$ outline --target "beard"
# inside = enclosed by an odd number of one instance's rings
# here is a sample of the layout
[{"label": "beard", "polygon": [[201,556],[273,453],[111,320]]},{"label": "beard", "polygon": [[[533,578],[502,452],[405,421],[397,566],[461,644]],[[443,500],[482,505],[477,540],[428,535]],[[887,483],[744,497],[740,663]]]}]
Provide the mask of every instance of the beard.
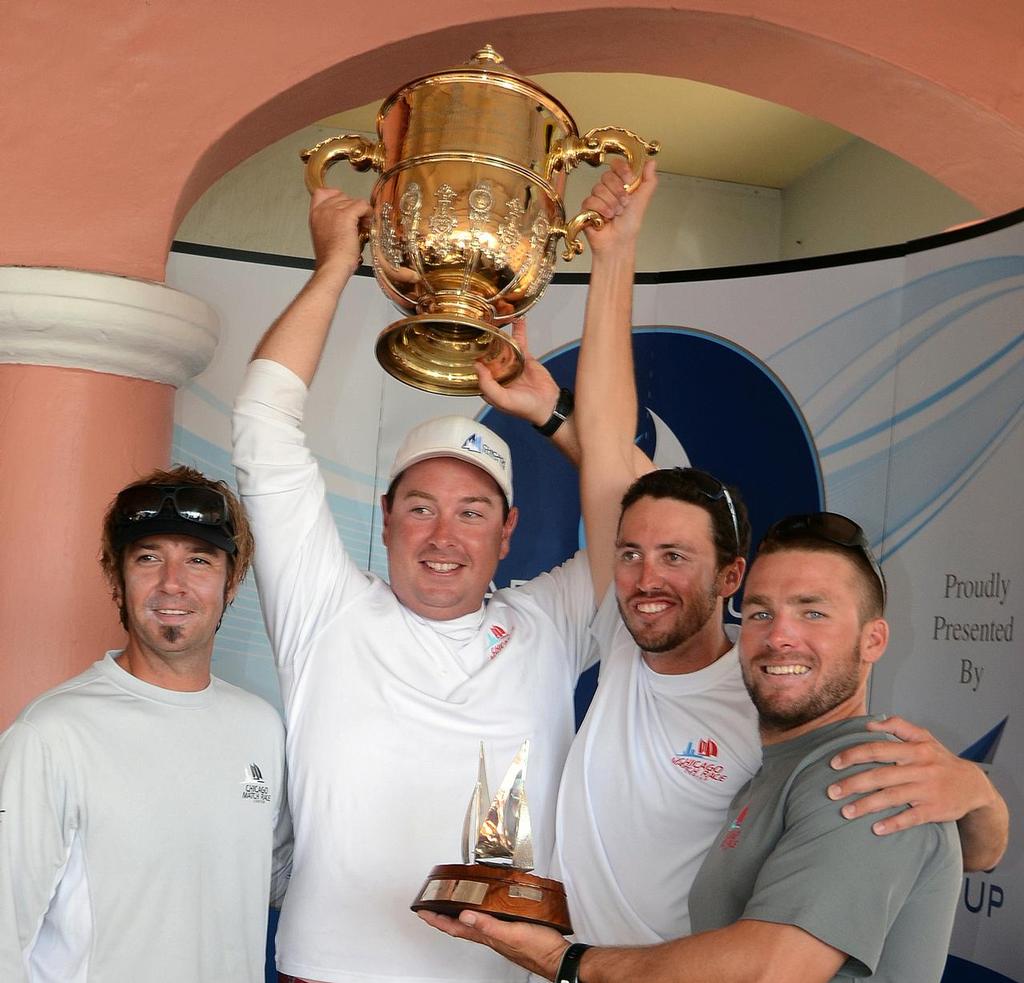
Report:
[{"label": "beard", "polygon": [[852,697],[860,684],[860,663],[859,650],[855,647],[846,658],[841,661],[815,689],[796,700],[784,703],[778,703],[759,689],[757,683],[762,673],[758,668],[743,666],[743,677],[745,685],[758,713],[761,726],[765,730],[779,732],[789,730],[814,721]]},{"label": "beard", "polygon": [[627,605],[619,599],[618,606],[623,622],[633,639],[643,652],[651,654],[662,654],[673,650],[690,640],[704,627],[716,612],[718,594],[713,583],[707,593],[695,594],[685,599],[675,594],[677,602],[676,615],[672,623],[664,626],[652,626],[635,620]]},{"label": "beard", "polygon": [[169,644],[173,644],[179,641],[184,634],[182,626],[168,625],[164,625],[160,630],[163,640]]}]

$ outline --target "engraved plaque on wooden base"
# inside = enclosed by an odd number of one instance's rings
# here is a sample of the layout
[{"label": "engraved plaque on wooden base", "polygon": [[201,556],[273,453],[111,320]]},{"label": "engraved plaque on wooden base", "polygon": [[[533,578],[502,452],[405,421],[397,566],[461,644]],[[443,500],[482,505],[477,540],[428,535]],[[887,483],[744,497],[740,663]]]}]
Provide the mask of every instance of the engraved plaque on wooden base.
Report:
[{"label": "engraved plaque on wooden base", "polygon": [[525,921],[552,927],[564,935],[572,932],[563,884],[558,881],[537,876],[521,870],[481,864],[442,864],[434,867],[411,907],[413,911],[424,909],[455,917],[464,909],[479,910],[505,920]]}]

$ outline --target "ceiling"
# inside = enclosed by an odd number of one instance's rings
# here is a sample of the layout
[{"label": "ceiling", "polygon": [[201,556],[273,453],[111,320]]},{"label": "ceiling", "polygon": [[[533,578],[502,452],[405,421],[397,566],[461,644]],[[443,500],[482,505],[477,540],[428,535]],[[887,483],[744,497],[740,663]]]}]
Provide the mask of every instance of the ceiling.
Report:
[{"label": "ceiling", "polygon": [[[611,125],[627,127],[647,139],[660,140],[659,171],[770,188],[785,188],[815,165],[852,141],[854,136],[838,128],[785,107],[730,90],[690,80],[638,74],[557,73],[532,76],[532,80],[563,103],[573,115],[581,132],[596,126]],[[323,123],[333,129],[374,133],[377,109],[389,93],[384,91],[373,103],[328,117]]]}]

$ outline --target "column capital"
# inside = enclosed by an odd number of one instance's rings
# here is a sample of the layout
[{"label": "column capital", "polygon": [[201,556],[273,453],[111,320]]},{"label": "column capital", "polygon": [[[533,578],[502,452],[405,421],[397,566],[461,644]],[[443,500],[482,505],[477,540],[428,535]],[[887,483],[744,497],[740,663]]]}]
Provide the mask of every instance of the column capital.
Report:
[{"label": "column capital", "polygon": [[64,269],[0,266],[0,362],[77,368],[153,381],[179,387],[206,368],[213,356],[219,336],[219,320],[215,311],[200,299],[158,283],[106,274]]}]

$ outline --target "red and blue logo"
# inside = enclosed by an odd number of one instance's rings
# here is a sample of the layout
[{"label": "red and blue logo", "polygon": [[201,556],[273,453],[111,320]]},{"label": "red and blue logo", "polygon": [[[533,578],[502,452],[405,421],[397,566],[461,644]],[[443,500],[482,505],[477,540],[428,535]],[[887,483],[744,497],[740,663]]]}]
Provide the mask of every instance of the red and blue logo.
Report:
[{"label": "red and blue logo", "polygon": [[672,758],[672,763],[691,776],[702,781],[711,781],[724,782],[727,777],[724,766],[717,762],[719,751],[717,742],[709,737],[698,739],[696,747],[691,739],[685,750],[674,754]]},{"label": "red and blue logo", "polygon": [[511,639],[511,632],[500,625],[494,624],[489,627],[486,633],[487,643],[492,661],[507,645]]},{"label": "red and blue logo", "polygon": [[749,806],[744,806],[733,821],[729,825],[721,844],[721,849],[732,849],[738,846],[743,824],[749,811]]}]

